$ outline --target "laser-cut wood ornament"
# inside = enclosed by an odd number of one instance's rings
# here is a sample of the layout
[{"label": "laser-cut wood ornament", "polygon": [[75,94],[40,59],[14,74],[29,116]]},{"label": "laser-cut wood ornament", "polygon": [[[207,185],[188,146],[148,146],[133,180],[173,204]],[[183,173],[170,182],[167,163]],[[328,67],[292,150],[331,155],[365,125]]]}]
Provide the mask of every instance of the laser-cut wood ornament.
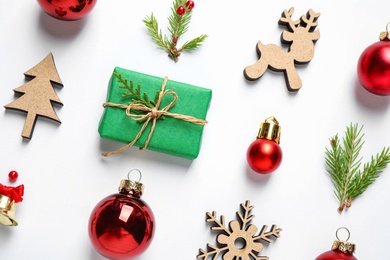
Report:
[{"label": "laser-cut wood ornament", "polygon": [[295,68],[295,64],[305,64],[311,61],[314,56],[314,45],[320,36],[319,30],[314,31],[318,24],[317,20],[321,13],[316,13],[311,9],[299,19],[295,21],[291,20],[294,10],[293,6],[288,10],[290,11],[284,10],[280,19],[279,24],[287,27],[288,30],[284,30],[281,36],[281,43],[290,45],[288,51],[285,50],[275,44],[269,44],[265,45],[258,41],[257,46],[257,52],[259,56],[259,60],[255,64],[248,66],[244,69],[244,74],[245,78],[251,81],[259,79],[265,72],[268,69],[279,72],[284,72],[287,86],[289,91],[298,91],[302,86],[302,81]]},{"label": "laser-cut wood ornament", "polygon": [[43,60],[26,72],[24,74],[26,78],[32,78],[31,80],[14,90],[15,94],[22,94],[19,98],[12,102],[4,106],[7,109],[19,110],[20,111],[27,112],[26,120],[21,134],[23,138],[31,139],[35,124],[38,116],[41,116],[61,123],[53,107],[53,103],[63,106],[61,101],[58,97],[53,87],[52,83],[55,83],[63,87],[63,85],[55,66],[52,53],[49,53]]},{"label": "laser-cut wood ornament", "polygon": [[218,259],[217,257],[221,254],[222,259],[228,260],[239,259],[245,259],[268,260],[268,256],[257,256],[262,251],[264,246],[260,241],[264,240],[265,242],[272,243],[271,236],[278,238],[280,237],[281,228],[276,228],[276,225],[272,225],[270,231],[266,232],[268,227],[265,224],[257,235],[258,227],[250,223],[255,216],[250,214],[250,211],[255,207],[251,205],[249,199],[246,202],[241,204],[243,212],[237,211],[237,216],[239,220],[234,220],[229,223],[229,227],[226,226],[225,219],[222,214],[219,221],[216,212],[207,212],[206,217],[206,221],[214,224],[211,229],[219,232],[217,239],[218,245],[216,246],[207,243],[207,250],[199,249],[199,253],[196,257],[203,260],[207,260],[210,256],[212,260]]}]

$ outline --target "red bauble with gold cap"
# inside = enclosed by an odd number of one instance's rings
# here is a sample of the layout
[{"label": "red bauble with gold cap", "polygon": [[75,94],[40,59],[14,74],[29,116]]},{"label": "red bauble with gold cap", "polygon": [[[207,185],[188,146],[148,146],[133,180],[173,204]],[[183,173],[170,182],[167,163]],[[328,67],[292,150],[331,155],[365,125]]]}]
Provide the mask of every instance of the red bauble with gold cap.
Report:
[{"label": "red bauble with gold cap", "polygon": [[259,131],[256,140],[251,143],[247,150],[247,156],[246,154],[247,161],[251,169],[258,173],[263,174],[268,174],[276,170],[280,165],[282,161],[283,154],[281,149],[279,145],[280,141],[280,137],[281,129],[278,122],[275,117],[271,116],[261,123]]},{"label": "red bauble with gold cap", "polygon": [[381,40],[372,44],[365,49],[359,58],[358,62],[357,71],[358,77],[361,84],[365,89],[374,94],[382,96],[386,96],[390,95],[390,42],[389,23],[387,26],[387,31],[381,33],[379,39]]},{"label": "red bauble with gold cap", "polygon": [[89,224],[89,236],[92,244],[98,253],[110,259],[131,259],[140,255],[149,247],[154,237],[155,223],[153,212],[146,202],[140,198],[143,192],[143,184],[126,179],[121,181],[119,189],[119,193],[108,196],[100,201],[95,207],[90,215]]},{"label": "red bauble with gold cap", "polygon": [[[334,241],[330,251],[325,252],[318,256],[315,260],[359,260],[352,254],[354,254],[356,246],[348,241],[350,234],[348,229],[344,227],[340,227],[336,232],[336,236],[338,240]],[[342,229],[346,230],[348,233],[348,237],[345,241],[341,241],[338,237],[337,233]]]}]

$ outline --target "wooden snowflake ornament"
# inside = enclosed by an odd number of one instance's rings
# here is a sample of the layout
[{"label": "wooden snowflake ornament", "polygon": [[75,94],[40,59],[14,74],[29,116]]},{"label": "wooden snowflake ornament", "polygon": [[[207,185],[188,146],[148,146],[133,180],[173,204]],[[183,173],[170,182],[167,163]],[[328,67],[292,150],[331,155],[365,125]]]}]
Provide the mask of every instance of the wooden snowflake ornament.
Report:
[{"label": "wooden snowflake ornament", "polygon": [[314,43],[319,39],[320,35],[319,30],[314,31],[318,23],[316,22],[321,13],[316,13],[311,9],[299,19],[294,22],[291,18],[294,11],[293,7],[288,10],[290,11],[284,10],[278,24],[286,26],[288,30],[283,31],[281,38],[281,43],[290,45],[287,52],[279,46],[272,44],[263,45],[259,40],[257,44],[257,52],[259,56],[259,60],[255,64],[248,66],[244,69],[244,76],[249,80],[253,81],[259,79],[265,72],[268,68],[274,71],[284,71],[286,82],[289,91],[298,91],[302,86],[302,82],[295,68],[295,64],[305,64],[312,60],[314,56]]},{"label": "wooden snowflake ornament", "polygon": [[55,66],[52,53],[49,53],[42,61],[26,72],[24,74],[26,78],[32,78],[29,82],[15,89],[14,92],[21,95],[18,99],[4,106],[7,109],[19,110],[27,113],[26,120],[21,134],[23,138],[31,139],[37,116],[42,116],[61,123],[61,122],[52,106],[54,102],[59,105],[63,105],[53,88],[52,83],[55,83],[61,86],[63,86]]},{"label": "wooden snowflake ornament", "polygon": [[257,260],[268,260],[268,256],[257,256],[263,249],[263,244],[259,241],[263,240],[269,243],[272,243],[271,236],[278,238],[280,237],[281,228],[276,228],[276,225],[272,225],[270,231],[266,232],[268,227],[264,225],[257,235],[255,234],[258,230],[257,226],[250,224],[251,220],[256,216],[250,215],[250,211],[255,207],[251,205],[249,200],[241,204],[243,212],[236,211],[239,220],[234,220],[229,223],[229,227],[226,226],[225,219],[222,214],[219,221],[215,211],[211,213],[207,212],[206,217],[206,221],[215,224],[210,228],[221,233],[217,237],[217,246],[207,244],[207,250],[200,249],[197,258],[207,260],[210,256],[212,260],[216,260],[219,255],[222,254],[222,259],[227,260],[239,259],[244,260],[248,260],[252,259]]}]

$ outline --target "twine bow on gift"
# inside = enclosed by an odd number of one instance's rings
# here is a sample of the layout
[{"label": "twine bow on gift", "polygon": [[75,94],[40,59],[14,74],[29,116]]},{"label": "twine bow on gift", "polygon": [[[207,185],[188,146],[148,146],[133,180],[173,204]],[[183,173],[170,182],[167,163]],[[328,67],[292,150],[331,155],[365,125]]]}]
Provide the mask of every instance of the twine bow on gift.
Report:
[{"label": "twine bow on gift", "polygon": [[[148,125],[151,120],[152,124],[150,131],[143,147],[140,147],[140,151],[146,149],[150,141],[156,126],[156,121],[162,116],[167,116],[171,117],[195,124],[201,125],[205,125],[207,122],[207,120],[198,119],[191,116],[174,113],[169,112],[169,109],[173,107],[176,104],[178,97],[177,93],[171,90],[165,90],[168,79],[169,78],[165,77],[155,106],[151,108],[143,104],[139,103],[129,103],[128,105],[122,104],[118,104],[110,102],[106,102],[102,105],[105,107],[109,106],[121,108],[126,110],[126,115],[130,118],[137,121],[144,123],[134,140],[125,146],[114,151],[101,154],[104,156],[108,156],[119,153],[133,146],[142,135],[144,131]],[[164,97],[169,94],[173,96],[173,100],[169,104],[163,108],[159,110],[159,107]],[[136,114],[131,112],[132,110],[140,112],[146,112],[146,114]]]}]

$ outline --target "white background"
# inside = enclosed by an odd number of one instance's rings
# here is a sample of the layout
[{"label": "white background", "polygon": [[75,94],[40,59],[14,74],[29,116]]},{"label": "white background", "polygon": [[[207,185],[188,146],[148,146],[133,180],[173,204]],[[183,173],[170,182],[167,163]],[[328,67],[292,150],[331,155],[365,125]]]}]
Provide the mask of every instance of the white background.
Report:
[{"label": "white background", "polygon": [[[59,21],[43,13],[36,1],[3,1],[0,11],[0,104],[4,106],[15,99],[13,89],[25,83],[24,73],[52,52],[64,87],[55,89],[64,106],[54,108],[63,124],[38,117],[32,139],[27,141],[20,137],[26,114],[4,109],[0,116],[0,182],[5,185],[25,185],[24,201],[17,205],[16,217],[19,223],[17,227],[0,226],[0,259],[71,259],[94,260],[103,259],[91,246],[87,232],[89,215],[96,203],[109,194],[116,193],[120,180],[126,177],[129,170],[136,168],[141,169],[145,192],[143,197],[155,214],[157,228],[152,245],[139,259],[147,260],[166,259],[196,259],[199,247],[205,249],[207,243],[216,244],[216,235],[205,221],[206,212],[215,211],[229,221],[235,219],[240,204],[248,200],[255,206],[253,223],[259,227],[275,224],[282,229],[281,237],[265,247],[261,254],[275,260],[310,260],[330,249],[337,228],[347,226],[351,233],[350,241],[358,245],[355,255],[359,260],[388,259],[390,205],[389,200],[390,168],[385,170],[378,180],[342,215],[337,212],[338,203],[333,194],[333,186],[325,168],[324,153],[330,137],[337,133],[342,136],[349,123],[364,125],[365,143],[361,154],[364,162],[390,144],[390,98],[370,94],[358,84],[356,67],[359,56],[366,47],[375,42],[390,20],[390,2],[385,0],[363,1],[270,1],[248,0],[231,2],[196,0],[189,31],[180,39],[179,44],[202,34],[209,35],[202,47],[191,53],[183,53],[178,62],[174,62],[152,42],[141,19],[153,12],[165,34],[172,1],[137,1],[118,0],[114,1],[99,1],[86,19],[72,22]],[[97,131],[106,95],[108,81],[115,66],[208,88],[214,92],[207,118],[200,155],[193,161],[149,151],[140,152],[136,147],[105,159],[100,153],[120,148],[123,144],[101,139]],[[315,56],[308,65],[296,67],[304,86],[296,93],[288,93],[283,74],[267,71],[261,79],[251,84],[243,77],[243,69],[257,60],[255,46],[257,42],[280,44],[280,35],[284,29],[278,25],[281,12],[295,6],[294,18],[298,18],[311,8],[322,15],[318,19],[321,36],[315,46]],[[261,122],[271,114],[278,119],[282,128],[281,146],[284,156],[281,167],[269,176],[257,175],[249,169],[246,160],[246,149],[256,136]],[[7,176],[10,169],[19,171],[18,182],[10,183]]]}]

